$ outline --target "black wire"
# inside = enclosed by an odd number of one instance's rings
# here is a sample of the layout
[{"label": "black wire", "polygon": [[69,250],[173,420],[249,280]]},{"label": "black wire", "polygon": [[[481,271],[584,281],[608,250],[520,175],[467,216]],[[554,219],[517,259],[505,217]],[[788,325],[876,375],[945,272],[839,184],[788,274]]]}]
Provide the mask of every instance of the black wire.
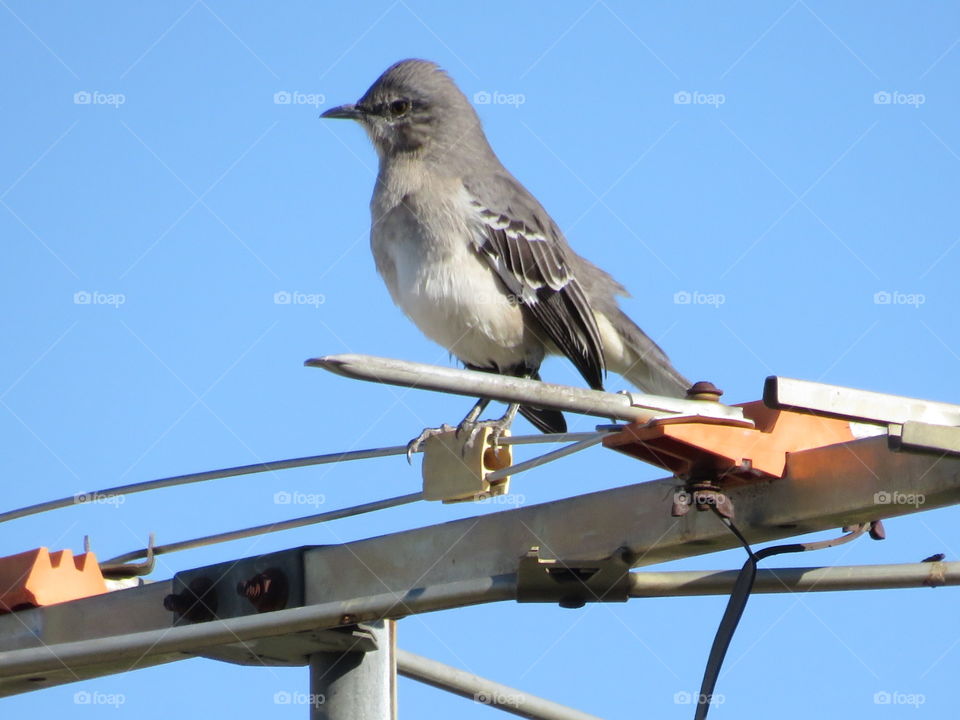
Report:
[{"label": "black wire", "polygon": [[711,704],[713,694],[722,664],[733,636],[742,616],[753,587],[756,576],[758,562],[767,557],[780,554],[802,552],[808,549],[804,544],[796,543],[764,548],[755,553],[743,535],[730,519],[720,515],[716,508],[712,507],[722,521],[738,539],[746,550],[748,557],[737,577],[710,651],[699,694],[696,700],[695,720],[705,720]]}]

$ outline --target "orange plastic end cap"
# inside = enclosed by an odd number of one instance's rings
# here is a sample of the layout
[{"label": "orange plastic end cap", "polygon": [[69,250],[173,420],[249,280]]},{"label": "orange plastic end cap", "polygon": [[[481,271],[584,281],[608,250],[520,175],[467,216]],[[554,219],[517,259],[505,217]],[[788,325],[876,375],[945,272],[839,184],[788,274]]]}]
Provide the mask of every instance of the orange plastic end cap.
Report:
[{"label": "orange plastic end cap", "polygon": [[44,606],[105,593],[107,589],[95,555],[91,552],[74,557],[70,549],[50,553],[45,546],[19,554],[0,559],[0,612],[10,612],[31,607]]}]

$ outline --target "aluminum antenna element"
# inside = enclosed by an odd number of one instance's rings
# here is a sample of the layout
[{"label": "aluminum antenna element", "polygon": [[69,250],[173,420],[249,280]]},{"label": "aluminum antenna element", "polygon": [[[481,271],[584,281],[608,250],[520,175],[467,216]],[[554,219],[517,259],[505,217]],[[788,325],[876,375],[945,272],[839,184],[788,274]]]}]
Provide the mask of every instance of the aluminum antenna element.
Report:
[{"label": "aluminum antenna element", "polygon": [[349,378],[474,397],[482,397],[508,403],[516,403],[606,418],[631,421],[643,421],[658,417],[681,416],[697,416],[741,421],[751,425],[740,409],[716,403],[636,393],[612,393],[469,370],[464,370],[367,355],[351,354],[338,354],[307,360],[305,366],[324,369]]}]

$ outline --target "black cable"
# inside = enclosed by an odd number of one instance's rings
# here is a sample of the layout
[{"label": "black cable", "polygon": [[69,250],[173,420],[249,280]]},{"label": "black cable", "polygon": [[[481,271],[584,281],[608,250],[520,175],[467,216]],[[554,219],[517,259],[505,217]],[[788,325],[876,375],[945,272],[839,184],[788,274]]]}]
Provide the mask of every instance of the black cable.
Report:
[{"label": "black cable", "polygon": [[694,720],[705,720],[711,704],[713,694],[722,664],[733,636],[742,616],[753,587],[756,575],[758,562],[765,558],[781,554],[794,553],[830,547],[847,542],[857,537],[869,528],[869,524],[859,525],[846,535],[828,540],[806,543],[794,543],[764,548],[755,553],[743,535],[730,519],[720,514],[715,505],[710,507],[737,538],[746,550],[748,557],[737,577],[712,645],[709,655],[696,705]]}]

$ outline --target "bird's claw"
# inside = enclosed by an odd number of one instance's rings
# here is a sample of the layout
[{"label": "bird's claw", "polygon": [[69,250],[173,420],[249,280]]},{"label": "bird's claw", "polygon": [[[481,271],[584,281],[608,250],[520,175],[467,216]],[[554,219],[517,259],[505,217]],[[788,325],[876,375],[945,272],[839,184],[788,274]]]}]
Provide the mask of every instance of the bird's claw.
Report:
[{"label": "bird's claw", "polygon": [[465,421],[461,422],[456,431],[458,439],[462,432],[468,432],[468,436],[463,446],[463,452],[471,448],[484,428],[490,428],[490,433],[488,440],[491,446],[496,447],[500,438],[508,428],[511,423],[503,423],[501,418],[497,420]]},{"label": "bird's claw", "polygon": [[406,456],[408,463],[412,464],[412,458],[413,454],[420,451],[426,441],[433,437],[451,432],[459,439],[463,433],[468,433],[460,452],[464,453],[474,445],[484,428],[490,428],[490,434],[487,441],[494,447],[498,446],[500,439],[511,424],[500,419],[490,420],[476,421],[464,420],[456,428],[446,423],[436,428],[426,428],[415,438],[408,443],[406,449]]},{"label": "bird's claw", "polygon": [[453,426],[445,423],[440,426],[441,427],[424,429],[417,437],[413,439],[407,444],[406,453],[408,464],[412,464],[412,458],[413,454],[420,451],[423,445],[429,438],[456,430]]}]

